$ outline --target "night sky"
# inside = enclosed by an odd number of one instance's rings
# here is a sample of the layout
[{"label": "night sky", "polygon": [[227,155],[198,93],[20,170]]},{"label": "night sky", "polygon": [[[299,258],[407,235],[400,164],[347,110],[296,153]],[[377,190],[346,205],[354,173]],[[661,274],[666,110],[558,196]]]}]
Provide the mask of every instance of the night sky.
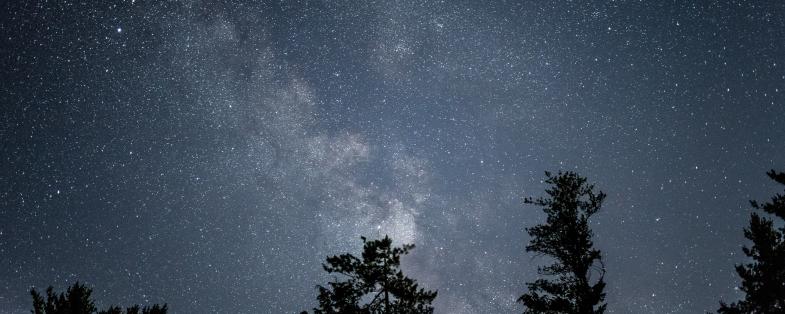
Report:
[{"label": "night sky", "polygon": [[609,196],[593,223],[596,246],[604,252],[609,313],[699,313],[716,310],[719,300],[734,301],[741,297],[733,265],[744,261],[742,232],[750,213],[749,199],[765,200],[780,189],[764,175],[770,169],[785,170],[785,1],[617,1],[604,4],[560,1],[439,1],[263,1],[138,1],[3,1],[0,11],[0,313],[26,313],[32,308],[28,290],[53,285],[59,291],[78,280],[94,287],[98,305],[168,303],[173,313],[292,313],[316,306],[316,286],[331,279],[320,267],[326,256],[360,250],[362,235],[374,238],[388,234],[397,242],[418,245],[403,261],[405,273],[439,294],[435,302],[436,313],[518,313],[524,308],[514,301],[525,292],[525,283],[537,278],[536,267],[549,261],[523,251],[529,238],[524,229],[545,221],[539,208],[523,205],[523,197],[543,195],[544,171],[573,170],[587,177]]}]

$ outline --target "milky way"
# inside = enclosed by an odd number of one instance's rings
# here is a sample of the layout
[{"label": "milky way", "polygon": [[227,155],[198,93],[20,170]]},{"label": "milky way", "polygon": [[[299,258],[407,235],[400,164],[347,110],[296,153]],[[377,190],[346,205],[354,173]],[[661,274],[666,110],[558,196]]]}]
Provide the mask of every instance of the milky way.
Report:
[{"label": "milky way", "polygon": [[608,299],[610,313],[697,313],[716,310],[719,301],[741,298],[733,265],[744,261],[741,247],[751,199],[765,199],[778,190],[765,176],[767,169],[785,169],[785,3],[620,1],[603,4],[530,2],[308,1],[136,1],[105,2],[7,1],[0,12],[0,140],[0,314],[29,312],[29,288],[52,285],[61,290],[78,280],[94,287],[99,305],[167,302],[175,313],[294,313],[316,305],[316,285],[331,279],[320,267],[326,255],[358,251],[361,237],[391,236],[398,243],[413,243],[417,246],[403,262],[404,271],[428,289],[438,290],[436,313],[516,313],[524,309],[514,301],[525,291],[525,283],[537,278],[536,267],[548,261],[523,251],[529,239],[524,229],[544,221],[537,208],[523,206],[522,197],[542,195],[544,171],[577,170],[609,195],[606,203],[592,224],[607,267]]}]

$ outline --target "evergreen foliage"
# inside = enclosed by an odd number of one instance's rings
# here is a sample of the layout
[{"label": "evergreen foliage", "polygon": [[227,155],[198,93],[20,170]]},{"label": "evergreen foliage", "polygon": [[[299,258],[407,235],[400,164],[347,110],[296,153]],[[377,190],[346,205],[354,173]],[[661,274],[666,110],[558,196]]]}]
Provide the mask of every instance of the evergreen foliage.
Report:
[{"label": "evergreen foliage", "polygon": [[[745,293],[744,299],[734,303],[728,304],[721,302],[717,313],[728,314],[748,314],[757,313],[776,314],[785,313],[785,227],[775,228],[773,221],[754,212],[750,216],[749,226],[744,229],[744,236],[752,242],[752,247],[743,247],[744,254],[750,258],[752,262],[736,265],[736,270],[742,281],[740,289]],[[775,216],[785,221],[785,196],[777,193],[770,201],[762,204],[755,201],[750,201],[753,208]],[[785,185],[785,173],[770,170],[767,174],[770,178],[781,185]]]},{"label": "evergreen foliage", "polygon": [[[588,314],[602,314],[606,309],[604,288],[606,284],[604,280],[605,271],[600,250],[594,248],[592,240],[593,233],[589,227],[589,219],[599,211],[606,196],[603,192],[594,192],[594,186],[587,183],[585,178],[573,172],[560,172],[556,175],[546,172],[546,183],[550,185],[546,192],[547,196],[534,199],[526,198],[523,203],[541,206],[547,217],[546,223],[527,229],[531,239],[526,251],[549,256],[555,261],[552,265],[538,268],[538,273],[549,277],[539,279],[531,283],[527,283],[528,291],[517,300],[525,305],[525,314],[543,313]],[[596,270],[598,277],[592,281],[592,270]]]},{"label": "evergreen foliage", "polygon": [[391,239],[385,235],[384,239],[369,241],[362,236],[364,246],[361,258],[348,254],[328,257],[323,267],[328,273],[341,274],[345,280],[335,280],[328,283],[328,287],[318,286],[319,293],[318,297],[319,307],[313,309],[314,314],[331,314],[335,313],[358,314],[397,314],[434,313],[430,303],[435,299],[437,292],[424,290],[412,279],[405,276],[399,268],[400,264],[400,257],[407,254],[415,246],[410,244],[399,247],[393,247]]},{"label": "evergreen foliage", "polygon": [[166,303],[162,306],[156,304],[151,307],[145,307],[141,308],[137,305],[128,308],[124,311],[121,307],[114,306],[102,311],[98,311],[92,298],[92,289],[77,282],[68,288],[66,293],[57,294],[51,286],[46,289],[46,297],[42,296],[35,288],[30,291],[33,299],[33,309],[30,313],[37,314],[92,314],[96,313],[101,314],[166,314],[168,309]]}]

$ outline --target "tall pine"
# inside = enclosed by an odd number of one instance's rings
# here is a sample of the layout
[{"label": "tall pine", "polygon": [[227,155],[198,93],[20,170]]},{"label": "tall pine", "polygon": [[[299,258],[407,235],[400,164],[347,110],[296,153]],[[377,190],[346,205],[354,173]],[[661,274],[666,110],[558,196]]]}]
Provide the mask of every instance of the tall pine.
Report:
[{"label": "tall pine", "polygon": [[[538,268],[538,273],[547,277],[527,284],[528,291],[517,300],[525,305],[525,314],[544,313],[586,314],[603,313],[606,309],[604,288],[606,284],[603,279],[605,272],[600,250],[594,248],[592,240],[593,233],[589,227],[589,219],[599,211],[606,196],[603,192],[594,192],[594,186],[587,183],[587,179],[573,172],[560,172],[556,175],[546,172],[546,183],[550,185],[546,190],[547,197],[525,198],[524,203],[541,207],[547,216],[546,223],[525,229],[532,238],[525,251],[549,256],[554,260],[553,264]],[[595,273],[598,277],[592,278]]]},{"label": "tall pine", "polygon": [[319,307],[314,309],[314,314],[330,314],[334,313],[355,314],[374,314],[378,313],[391,314],[398,314],[433,313],[431,302],[435,299],[437,292],[429,291],[419,288],[415,281],[405,276],[399,269],[401,256],[407,254],[415,245],[404,245],[400,247],[393,247],[391,238],[385,236],[383,239],[370,241],[363,237],[364,246],[361,259],[350,254],[328,257],[327,262],[323,267],[328,273],[342,274],[345,280],[336,280],[328,283],[328,287],[318,286],[319,294],[318,298]]},{"label": "tall pine", "polygon": [[[773,221],[753,212],[751,216],[749,226],[744,229],[744,236],[752,242],[752,247],[743,246],[743,252],[750,258],[752,262],[736,265],[736,270],[742,281],[740,289],[745,293],[744,299],[734,303],[728,304],[721,302],[718,312],[724,314],[759,313],[774,314],[785,313],[785,227],[775,228]],[[752,207],[785,220],[785,196],[777,193],[770,201],[763,204],[751,201]],[[770,178],[780,184],[785,185],[785,173],[770,170],[767,174]]]}]

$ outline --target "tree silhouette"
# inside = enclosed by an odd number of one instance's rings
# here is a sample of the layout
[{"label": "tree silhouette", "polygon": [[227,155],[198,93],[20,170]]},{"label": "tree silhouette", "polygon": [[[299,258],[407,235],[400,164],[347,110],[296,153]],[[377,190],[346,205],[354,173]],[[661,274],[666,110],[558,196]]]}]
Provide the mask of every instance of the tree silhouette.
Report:
[{"label": "tree silhouette", "polygon": [[315,314],[330,314],[334,313],[357,314],[370,314],[383,313],[387,314],[432,313],[433,309],[430,304],[438,294],[434,291],[429,291],[419,288],[415,280],[406,277],[399,269],[400,257],[408,253],[415,246],[410,244],[399,247],[392,247],[392,240],[386,236],[380,240],[368,241],[365,237],[361,237],[364,244],[361,259],[350,254],[328,257],[323,267],[328,273],[336,273],[345,276],[345,281],[334,280],[328,283],[329,287],[317,286],[319,291],[318,299],[319,307],[313,309]]},{"label": "tree silhouette", "polygon": [[94,302],[91,297],[93,290],[78,282],[68,288],[66,293],[55,294],[51,286],[46,289],[46,298],[42,297],[40,293],[35,289],[30,290],[33,300],[33,314],[92,314],[96,313],[101,314],[140,314],[140,309],[142,314],[166,314],[168,309],[166,303],[162,306],[156,304],[151,307],[147,307],[141,308],[137,305],[128,308],[124,312],[121,307],[113,306],[106,310],[98,312]]},{"label": "tree silhouette", "polygon": [[33,309],[31,312],[35,314],[92,314],[97,310],[91,297],[92,289],[86,287],[77,281],[74,285],[68,288],[66,293],[55,294],[51,286],[46,289],[46,300],[33,288],[30,293],[33,299]]},{"label": "tree silhouette", "polygon": [[146,306],[142,308],[137,305],[132,306],[128,308],[124,311],[120,307],[116,306],[110,307],[109,309],[99,312],[99,314],[166,314],[168,310],[166,303],[162,306],[155,304],[151,307]]},{"label": "tree silhouette", "polygon": [[[555,262],[551,265],[538,268],[538,273],[552,278],[546,279],[539,279],[532,283],[527,283],[528,291],[517,300],[526,306],[524,313],[574,313],[578,314],[603,313],[607,305],[603,303],[605,296],[603,290],[605,286],[604,278],[605,270],[601,257],[601,252],[593,247],[592,232],[588,225],[589,218],[599,211],[606,196],[603,192],[594,193],[594,185],[586,184],[586,179],[573,172],[560,172],[556,175],[546,172],[546,183],[551,186],[545,190],[549,197],[536,199],[526,198],[523,203],[542,207],[547,216],[547,222],[526,230],[532,238],[525,251],[550,256]],[[592,285],[591,278],[593,268],[599,273],[599,277]]]},{"label": "tree silhouette", "polygon": [[[752,212],[749,227],[744,229],[744,236],[752,242],[752,247],[742,247],[743,252],[754,261],[749,263],[736,265],[736,271],[742,279],[741,290],[746,294],[744,299],[729,305],[721,301],[718,313],[730,314],[743,313],[767,313],[772,314],[785,313],[785,227],[775,228],[772,220],[759,216],[758,213]],[[785,196],[777,193],[768,203],[760,204],[755,201],[751,201],[752,207],[785,220]],[[770,178],[780,184],[785,185],[785,173],[770,170],[767,174]]]}]

